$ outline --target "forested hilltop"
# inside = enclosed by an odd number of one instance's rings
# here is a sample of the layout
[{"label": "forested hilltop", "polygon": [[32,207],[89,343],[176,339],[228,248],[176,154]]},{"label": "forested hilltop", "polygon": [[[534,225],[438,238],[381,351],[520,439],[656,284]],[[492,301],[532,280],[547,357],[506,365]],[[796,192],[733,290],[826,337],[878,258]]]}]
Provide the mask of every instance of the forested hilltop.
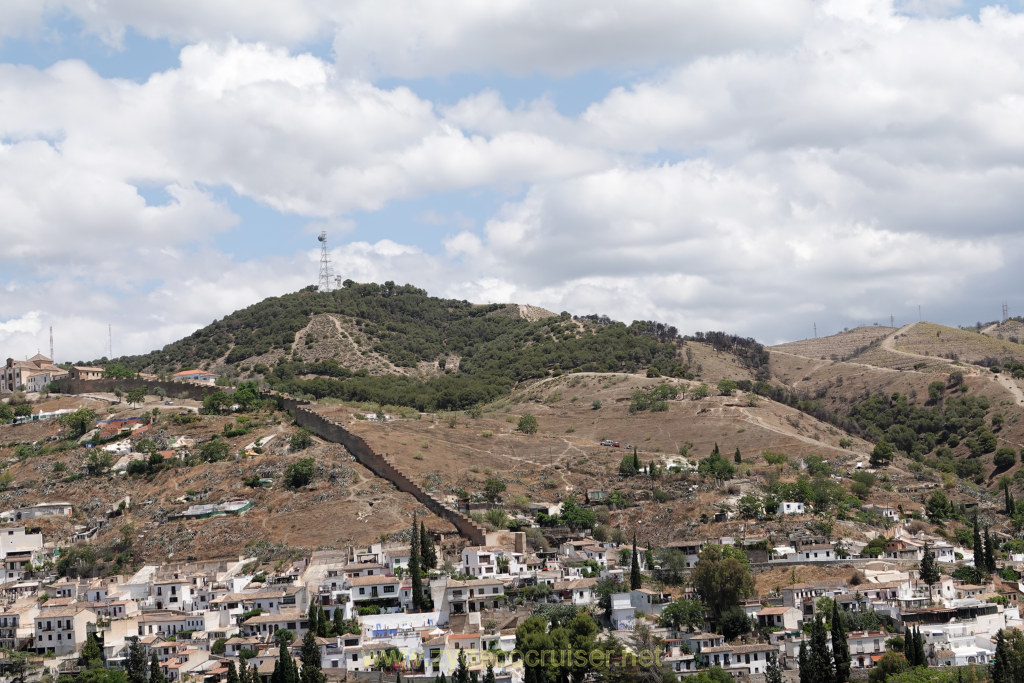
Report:
[{"label": "forested hilltop", "polygon": [[[113,360],[135,371],[169,372],[218,365],[230,376],[261,379],[273,388],[292,393],[414,407],[421,410],[458,409],[496,398],[524,380],[570,372],[640,372],[692,378],[689,359],[679,351],[684,342],[675,327],[651,321],[636,321],[628,325],[595,315],[574,317],[567,313],[532,321],[519,316],[515,308],[504,304],[477,305],[464,301],[436,298],[411,285],[347,283],[343,288],[325,294],[312,287],[264,301],[234,313],[156,352]],[[313,345],[311,320],[326,313],[347,338],[356,339],[359,355],[378,354],[396,368],[411,372],[371,372],[351,366],[328,353],[318,355],[307,352]],[[766,363],[767,353],[754,341],[710,332],[722,347],[742,354],[748,366]]]}]

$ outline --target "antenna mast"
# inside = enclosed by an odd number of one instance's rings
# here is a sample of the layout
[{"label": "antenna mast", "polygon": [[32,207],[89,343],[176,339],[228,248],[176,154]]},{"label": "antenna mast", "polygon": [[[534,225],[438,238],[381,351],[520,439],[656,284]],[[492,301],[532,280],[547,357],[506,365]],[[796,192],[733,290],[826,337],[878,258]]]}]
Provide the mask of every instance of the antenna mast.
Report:
[{"label": "antenna mast", "polygon": [[331,272],[328,248],[327,243],[327,235],[326,231],[322,231],[317,239],[321,244],[321,252],[318,291],[323,292],[331,292]]},{"label": "antenna mast", "polygon": [[49,328],[50,340],[50,358],[53,362],[55,358],[54,352],[53,329],[51,325]]},{"label": "antenna mast", "polygon": [[1005,323],[1008,319],[1008,306],[1006,302],[1002,302],[1002,322]]}]

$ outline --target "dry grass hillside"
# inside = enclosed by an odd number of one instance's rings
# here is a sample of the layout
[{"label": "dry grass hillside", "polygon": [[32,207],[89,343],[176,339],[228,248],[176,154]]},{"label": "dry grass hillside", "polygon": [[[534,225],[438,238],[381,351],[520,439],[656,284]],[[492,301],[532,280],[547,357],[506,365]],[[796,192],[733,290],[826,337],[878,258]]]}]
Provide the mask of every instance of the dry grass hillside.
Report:
[{"label": "dry grass hillside", "polygon": [[927,356],[937,356],[956,359],[966,363],[978,363],[987,358],[993,358],[999,360],[1012,359],[1020,361],[1024,359],[1024,345],[989,335],[983,335],[971,330],[949,327],[927,322],[912,324],[906,332],[901,332],[895,341],[895,350]]},{"label": "dry grass hillside", "polygon": [[769,349],[773,352],[777,351],[822,360],[844,360],[849,358],[859,351],[894,331],[894,328],[882,326],[863,326],[847,330],[837,334],[819,338],[803,340],[776,345]]},{"label": "dry grass hillside", "polygon": [[1000,339],[1005,339],[1015,343],[1020,343],[1024,338],[1024,322],[1014,319],[1009,319],[1004,322],[987,327],[981,333]]}]

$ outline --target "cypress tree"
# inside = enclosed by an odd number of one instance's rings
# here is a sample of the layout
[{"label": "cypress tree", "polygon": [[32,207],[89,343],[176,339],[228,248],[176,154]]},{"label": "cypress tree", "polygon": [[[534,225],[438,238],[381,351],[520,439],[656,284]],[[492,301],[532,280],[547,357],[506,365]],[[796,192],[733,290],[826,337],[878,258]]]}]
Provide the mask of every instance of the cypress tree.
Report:
[{"label": "cypress tree", "polygon": [[739,465],[742,461],[741,454],[739,447],[737,447],[734,454],[734,462]]},{"label": "cypress tree", "polygon": [[1002,629],[996,634],[996,649],[994,658],[994,662],[991,668],[991,679],[992,683],[1017,683],[1015,676],[1015,666],[1013,654],[1010,645],[1005,637]]},{"label": "cypress tree", "polygon": [[630,584],[631,591],[641,588],[642,584],[642,579],[637,552],[636,537],[636,533],[634,530],[631,561]]},{"label": "cypress tree", "polygon": [[973,536],[974,566],[980,571],[986,571],[985,551],[979,527],[977,514],[974,515],[973,522]]},{"label": "cypress tree", "polygon": [[907,629],[904,647],[904,654],[908,664],[912,667],[917,665],[917,657],[916,634],[914,627],[912,626]]},{"label": "cypress tree", "polygon": [[469,671],[469,679],[470,683],[479,683],[479,676],[477,670]]},{"label": "cypress tree", "polygon": [[423,569],[432,569],[437,567],[437,554],[432,537],[426,532],[425,525],[421,520],[420,527],[421,555],[421,564]]},{"label": "cypress tree", "polygon": [[1008,516],[1012,516],[1014,513],[1014,508],[1012,495],[1010,491],[1008,483],[1004,485],[1005,509],[1005,514]]},{"label": "cypress tree", "polygon": [[469,683],[469,674],[465,654],[465,650],[460,649],[459,651],[457,668],[452,679],[454,683]]},{"label": "cypress tree", "polygon": [[992,573],[996,571],[995,552],[993,542],[990,536],[989,527],[986,526],[984,535],[985,551],[985,566],[988,573]]},{"label": "cypress tree", "polygon": [[927,666],[927,658],[926,656],[923,637],[920,631],[919,625],[916,629],[916,637],[915,642],[917,650],[916,657],[919,666]]},{"label": "cypress tree", "polygon": [[828,634],[823,619],[818,615],[815,619],[811,629],[811,643],[809,659],[815,682],[820,683],[832,683],[836,680],[834,662],[828,646]]},{"label": "cypress tree", "polygon": [[320,649],[316,642],[316,638],[312,631],[307,631],[303,639],[301,654],[301,658],[302,666],[300,676],[300,683],[323,683],[325,679],[321,666],[321,656]]},{"label": "cypress tree", "polygon": [[636,472],[640,472],[641,468],[641,464],[638,455],[637,449],[638,448],[634,447],[633,452],[633,466]]},{"label": "cypress tree", "polygon": [[317,631],[316,635],[320,637],[328,637],[331,624],[327,617],[322,605],[318,605],[317,624]]},{"label": "cypress tree", "polygon": [[936,563],[933,553],[930,550],[928,543],[926,542],[924,548],[924,553],[920,565],[920,578],[929,588],[929,598],[931,601],[932,591],[932,586],[940,581],[941,575]]},{"label": "cypress tree", "polygon": [[308,626],[308,630],[314,633],[318,633],[318,620],[319,614],[315,600],[310,600],[307,614]]},{"label": "cypress tree", "polygon": [[837,602],[833,600],[831,620],[832,653],[835,670],[835,682],[844,683],[849,680],[851,664],[851,658],[845,630]]},{"label": "cypress tree", "polygon": [[765,683],[783,683],[783,678],[782,671],[779,665],[776,651],[768,651],[766,656],[767,662],[764,674]]},{"label": "cypress tree", "polygon": [[[166,678],[163,673],[156,653],[155,651],[151,653],[150,666],[149,683],[166,683]],[[240,683],[248,683],[243,681]]]},{"label": "cypress tree", "polygon": [[410,546],[410,551],[409,570],[411,578],[412,606],[414,610],[420,611],[424,608],[423,601],[423,591],[420,560],[420,554],[417,519],[414,513]]},{"label": "cypress tree", "polygon": [[260,683],[261,679],[258,673],[257,665],[254,664],[249,670],[250,673],[249,678],[250,683]]},{"label": "cypress tree", "polygon": [[343,610],[340,606],[336,606],[333,615],[333,624],[335,635],[343,635],[344,627],[344,623]]},{"label": "cypress tree", "polygon": [[713,456],[720,456],[720,451],[717,442],[715,442],[714,447],[712,453]]},{"label": "cypress tree", "polygon": [[226,676],[226,683],[240,683],[238,673],[235,664],[233,660],[229,660],[228,664],[228,668]]},{"label": "cypress tree", "polygon": [[128,658],[125,663],[125,670],[129,683],[146,683],[147,679],[147,665],[144,648],[137,637],[133,637],[130,642]]},{"label": "cypress tree", "polygon": [[496,683],[496,678],[494,672],[494,666],[493,661],[489,661],[483,680],[483,683]]},{"label": "cypress tree", "polygon": [[799,683],[816,683],[807,647],[806,639],[801,641],[798,658],[799,678]]},{"label": "cypress tree", "polygon": [[[245,658],[240,658],[239,662],[238,673],[239,683],[253,683],[249,676],[249,670]],[[152,683],[152,677],[150,682]]]}]

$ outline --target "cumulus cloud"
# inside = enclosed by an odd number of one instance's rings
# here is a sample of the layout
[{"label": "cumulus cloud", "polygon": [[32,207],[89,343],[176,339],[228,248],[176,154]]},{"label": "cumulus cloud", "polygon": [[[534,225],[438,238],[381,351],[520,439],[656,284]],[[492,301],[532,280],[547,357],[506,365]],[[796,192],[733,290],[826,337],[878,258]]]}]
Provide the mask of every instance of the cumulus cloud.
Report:
[{"label": "cumulus cloud", "polygon": [[[613,3],[329,3],[261,4],[225,2],[211,8],[188,0],[171,7],[108,0],[74,5],[86,28],[116,44],[125,28],[186,41],[178,65],[139,83],[102,77],[83,61],[67,60],[43,69],[0,64],[0,267],[5,272],[0,342],[33,353],[50,321],[85,344],[81,359],[104,354],[106,322],[121,330],[114,351],[148,351],[241,306],[311,283],[317,254],[275,255],[241,262],[215,248],[214,235],[248,228],[219,198],[225,189],[278,212],[306,218],[303,230],[359,231],[357,212],[386,212],[396,200],[446,195],[441,207],[415,206],[411,230],[424,229],[422,240],[397,232],[361,233],[333,251],[336,274],[356,281],[408,281],[437,294],[482,301],[514,301],[576,312],[665,320],[684,330],[718,327],[762,337],[793,336],[809,317],[843,326],[923,304],[961,323],[981,298],[1006,297],[1018,288],[1013,267],[1024,247],[1016,225],[1024,207],[1024,16],[999,8],[983,9],[976,19],[948,15],[946,2],[751,2]],[[498,88],[486,88],[441,107],[423,91],[375,82],[376,75],[428,77],[463,71],[564,74],[603,68],[619,73],[618,85],[574,116],[544,98],[509,106]],[[492,216],[452,208],[451,193],[479,189],[508,201]],[[298,44],[334,36],[336,62],[303,53]],[[28,31],[44,16],[21,5],[16,31]],[[148,188],[162,189],[168,199],[147,202]],[[634,65],[647,67],[644,78],[625,76]]]}]

